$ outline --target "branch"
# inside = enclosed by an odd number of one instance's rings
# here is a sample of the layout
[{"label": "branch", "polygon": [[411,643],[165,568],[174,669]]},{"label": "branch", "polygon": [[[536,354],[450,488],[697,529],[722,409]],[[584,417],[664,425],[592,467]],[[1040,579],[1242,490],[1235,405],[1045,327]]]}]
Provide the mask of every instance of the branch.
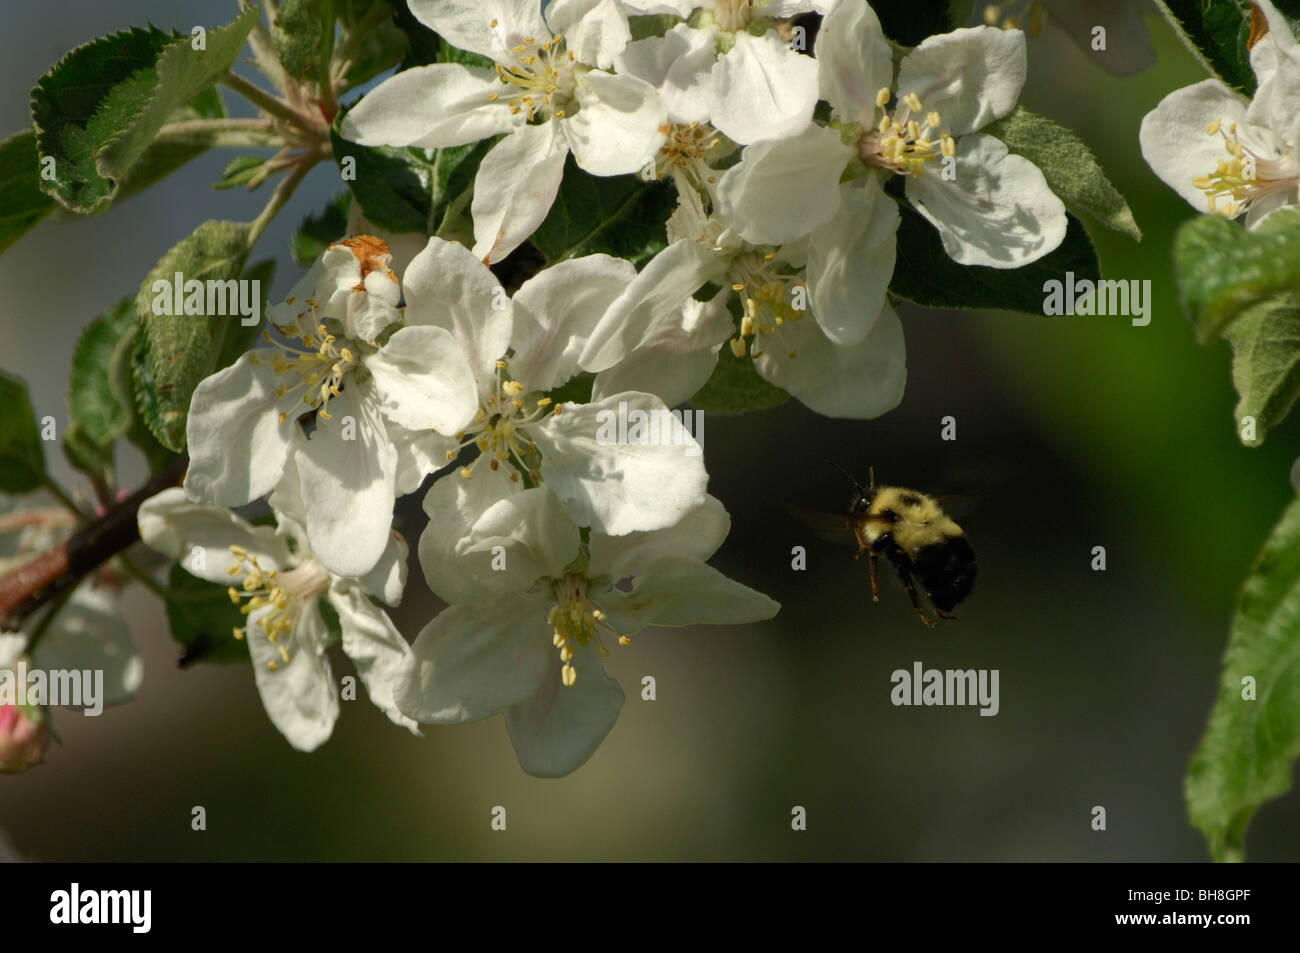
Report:
[{"label": "branch", "polygon": [[178,484],[184,475],[189,459],[182,459],[150,479],[144,486],[100,517],[86,524],[61,543],[0,579],[0,630],[13,631],[25,617],[61,594],[72,589],[89,573],[139,539],[137,512],[141,503],[165,489]]}]

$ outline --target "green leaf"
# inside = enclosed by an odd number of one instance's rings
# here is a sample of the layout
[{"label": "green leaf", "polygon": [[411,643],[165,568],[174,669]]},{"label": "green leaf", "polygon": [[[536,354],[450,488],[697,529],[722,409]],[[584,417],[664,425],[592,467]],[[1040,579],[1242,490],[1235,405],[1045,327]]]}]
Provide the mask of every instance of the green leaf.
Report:
[{"label": "green leaf", "polygon": [[1272,213],[1256,230],[1248,231],[1240,225],[1215,214],[1206,214],[1190,220],[1180,227],[1174,241],[1174,256],[1181,304],[1196,328],[1199,341],[1206,344],[1216,336],[1247,307],[1300,285],[1300,208],[1285,208]]},{"label": "green leaf", "polygon": [[55,208],[56,203],[41,190],[39,174],[39,159],[35,131],[27,130],[13,135],[0,142],[0,251],[5,250]]},{"label": "green leaf", "polygon": [[1250,96],[1255,90],[1255,77],[1250,66],[1247,42],[1250,35],[1251,13],[1249,0],[1161,0],[1167,17],[1188,46],[1206,66],[1227,84]]},{"label": "green leaf", "polygon": [[782,389],[764,380],[754,368],[753,360],[748,356],[737,358],[725,344],[720,350],[717,366],[708,381],[689,401],[692,406],[708,413],[730,414],[779,406],[789,400],[790,395]]},{"label": "green leaf", "polygon": [[327,34],[333,34],[333,23],[330,0],[282,0],[271,35],[273,48],[289,76],[301,81],[317,77],[329,45]]},{"label": "green leaf", "polygon": [[1142,234],[1125,199],[1109,180],[1092,151],[1070,130],[1047,118],[1017,107],[1011,114],[981,130],[1005,143],[1011,152],[1030,160],[1042,171],[1049,187],[1059,196],[1069,210],[1077,215],[1085,213],[1103,225],[1140,241]]},{"label": "green leaf", "polygon": [[1233,349],[1232,377],[1240,399],[1235,411],[1239,436],[1243,432],[1239,422],[1249,416],[1255,419],[1254,440],[1241,439],[1248,446],[1259,446],[1263,442],[1266,432],[1283,420],[1300,394],[1300,295],[1292,293],[1277,296],[1243,310],[1238,318],[1222,332]]},{"label": "green leaf", "polygon": [[[1191,822],[1206,836],[1212,857],[1221,861],[1241,861],[1244,856],[1244,839],[1247,826],[1259,806],[1289,790],[1293,763],[1300,754],[1300,499],[1288,505],[1239,594],[1216,701],[1205,732],[1189,766],[1185,790]],[[1252,698],[1242,698],[1248,683],[1254,686]]]},{"label": "green leaf", "polygon": [[68,392],[69,423],[64,433],[64,451],[74,467],[111,482],[113,443],[128,431],[132,420],[129,393],[123,393],[113,380],[113,371],[128,363],[133,346],[137,319],[132,298],[127,297],[93,320],[82,333],[74,350]]},{"label": "green leaf", "polygon": [[0,369],[0,404],[5,410],[0,416],[0,491],[11,493],[26,493],[39,488],[45,481],[45,464],[42,444],[25,383],[19,378]]},{"label": "green leaf", "polygon": [[666,223],[675,206],[675,193],[668,184],[661,182],[646,183],[634,175],[595,177],[581,170],[570,156],[567,160],[561,185],[551,211],[532,237],[533,244],[552,262],[599,252],[628,259],[639,268],[666,245]]},{"label": "green leaf", "polygon": [[51,181],[42,180],[42,188],[72,210],[83,213],[98,210],[113,197],[123,177],[142,155],[169,117],[228,72],[259,14],[252,6],[241,13],[229,26],[208,32],[205,50],[193,50],[190,36],[177,36],[152,28],[135,28],[96,40],[71,52],[40,80],[32,95],[32,112],[40,155],[55,158],[56,177]]},{"label": "green leaf", "polygon": [[350,89],[399,64],[407,54],[409,43],[407,35],[394,21],[395,8],[385,0],[344,0],[341,4],[336,0],[340,30],[338,44],[349,65],[342,78],[342,88]]},{"label": "green leaf", "polygon": [[250,659],[246,641],[234,638],[233,629],[245,627],[247,620],[222,587],[191,575],[177,563],[171,567],[166,593],[166,611],[172,638],[184,648],[181,664],[186,665],[198,661],[247,663]]},{"label": "green leaf", "polygon": [[[221,370],[232,364],[256,343],[261,330],[261,322],[254,324],[245,324],[241,321],[232,320],[227,323],[227,329],[215,362],[213,371]],[[247,268],[240,279],[247,282],[257,281],[260,297],[258,315],[265,315],[269,305],[269,293],[276,272],[276,263],[274,259],[265,259]]]},{"label": "green leaf", "polygon": [[1045,283],[1052,280],[1066,281],[1066,272],[1072,272],[1076,281],[1099,279],[1100,269],[1096,252],[1082,224],[1070,215],[1066,237],[1055,251],[1040,260],[1016,269],[998,269],[981,266],[963,266],[952,260],[944,250],[937,230],[905,202],[900,202],[901,222],[897,238],[897,261],[889,288],[894,294],[921,305],[938,308],[1001,309],[1040,315],[1044,313]]},{"label": "green leaf", "polygon": [[339,133],[337,120],[331,131],[334,159],[366,218],[381,229],[398,233],[433,234],[442,223],[445,215],[458,198],[466,198],[479,163],[491,145],[490,140],[439,150],[427,150],[410,147],[366,147],[343,139]]},{"label": "green leaf", "polygon": [[293,260],[302,267],[310,267],[323,254],[330,244],[344,238],[346,234],[351,196],[349,192],[344,191],[337,194],[321,212],[307,216],[291,237],[290,247]]},{"label": "green leaf", "polygon": [[[137,367],[137,403],[150,430],[164,447],[179,453],[185,448],[185,428],[191,396],[198,383],[215,371],[227,334],[238,334],[241,317],[227,300],[223,309],[227,314],[207,314],[208,297],[205,293],[202,314],[167,314],[166,309],[175,310],[174,295],[177,272],[185,282],[240,279],[251,243],[252,225],[210,219],[166,253],[141,284],[134,306],[143,323],[148,347],[149,367],[148,381],[142,380]],[[154,282],[165,281],[171,289],[156,295]],[[139,390],[147,386],[153,389],[151,401],[140,398]]]}]

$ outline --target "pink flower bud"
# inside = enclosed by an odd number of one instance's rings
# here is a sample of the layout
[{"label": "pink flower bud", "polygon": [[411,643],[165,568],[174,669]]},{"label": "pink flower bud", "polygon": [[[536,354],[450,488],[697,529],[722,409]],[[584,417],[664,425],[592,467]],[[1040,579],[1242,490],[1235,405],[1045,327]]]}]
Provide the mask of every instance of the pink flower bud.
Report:
[{"label": "pink flower bud", "polygon": [[42,761],[50,740],[48,721],[35,712],[12,705],[0,705],[0,773],[21,773]]}]

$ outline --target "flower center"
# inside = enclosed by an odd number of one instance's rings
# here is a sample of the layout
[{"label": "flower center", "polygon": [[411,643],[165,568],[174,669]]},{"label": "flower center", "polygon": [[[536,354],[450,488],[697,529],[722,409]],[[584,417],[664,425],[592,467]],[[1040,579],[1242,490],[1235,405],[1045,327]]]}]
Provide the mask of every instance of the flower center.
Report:
[{"label": "flower center", "polygon": [[750,23],[754,19],[753,0],[714,0],[711,12],[714,21],[720,30],[734,32],[746,29]]},{"label": "flower center", "polygon": [[[572,50],[563,50],[564,41],[561,34],[556,34],[539,44],[535,38],[528,37],[510,49],[514,59],[513,65],[504,66],[497,62],[495,67],[499,80],[508,87],[507,100],[512,115],[525,111],[530,122],[540,113],[545,118],[562,118],[574,111],[575,73],[575,58]],[[495,92],[488,95],[490,100],[496,101],[503,95]],[[494,19],[489,24],[495,30],[498,21]]]},{"label": "flower center", "polygon": [[472,478],[472,468],[485,458],[494,472],[504,463],[511,467],[510,478],[513,483],[519,480],[519,471],[527,473],[534,486],[542,481],[539,471],[540,452],[528,433],[529,429],[561,411],[561,406],[548,397],[535,398],[530,409],[524,395],[524,385],[509,377],[507,361],[499,359],[496,363],[498,371],[493,392],[483,401],[471,425],[456,436],[458,447],[446,451],[445,459],[450,462],[467,446],[474,444],[481,453],[471,466],[461,468],[460,473],[465,478]]},{"label": "flower center", "polygon": [[989,26],[1000,27],[1005,30],[1021,29],[1023,24],[1027,24],[1024,28],[1030,36],[1038,36],[1044,25],[1045,11],[1039,0],[1012,0],[998,4],[987,4],[982,11],[983,22]]},{"label": "flower center", "polygon": [[550,580],[556,603],[549,611],[547,621],[553,628],[553,643],[558,649],[562,663],[561,678],[563,686],[571,686],[576,682],[577,672],[572,663],[575,643],[585,646],[592,645],[602,659],[609,654],[601,639],[601,630],[617,638],[619,644],[630,645],[630,638],[615,631],[608,623],[605,614],[591,602],[588,591],[589,581],[582,575],[571,573],[558,580]]},{"label": "flower center", "polygon": [[[240,611],[259,627],[270,642],[277,645],[282,661],[287,665],[291,658],[288,645],[279,641],[283,635],[290,642],[304,605],[327,589],[331,580],[328,571],[314,559],[309,559],[294,569],[283,573],[260,566],[256,555],[237,545],[231,545],[230,550],[237,560],[226,572],[233,577],[243,576],[240,586],[231,586],[227,591],[232,603],[240,604]],[[241,639],[246,635],[246,628],[235,627],[233,631],[234,638]],[[278,667],[272,659],[267,667],[274,671]]]},{"label": "flower center", "polygon": [[[769,337],[784,348],[788,348],[782,337],[782,329],[786,323],[800,320],[806,313],[807,288],[800,276],[776,271],[774,264],[775,252],[754,249],[740,253],[734,260],[728,275],[732,282],[731,288],[740,298],[743,308],[738,337],[729,342],[732,352],[737,358],[744,357],[747,338],[754,338],[749,356],[756,359],[764,353]],[[787,355],[793,359],[798,352],[790,348]]]},{"label": "flower center", "polygon": [[[272,368],[277,378],[283,378],[275,387],[276,396],[282,398],[291,392],[303,391],[302,402],[312,410],[318,409],[322,418],[331,419],[327,409],[329,400],[340,395],[340,386],[346,373],[359,362],[350,348],[339,343],[337,338],[328,332],[325,324],[318,324],[315,334],[303,333],[297,324],[277,326],[282,333],[301,342],[302,350],[295,345],[274,340],[267,331],[263,331],[263,340],[274,348],[270,358]],[[258,352],[251,352],[249,360],[256,366],[259,362]],[[281,424],[286,419],[287,413],[282,411],[279,417]],[[286,303],[293,304],[292,298]]]},{"label": "flower center", "polygon": [[1224,129],[1221,120],[1213,119],[1204,130],[1209,136],[1221,136],[1228,158],[1218,161],[1213,173],[1192,178],[1193,186],[1206,193],[1209,212],[1216,212],[1233,219],[1260,197],[1295,187],[1300,179],[1300,174],[1294,157],[1276,150],[1273,156],[1262,155],[1261,151],[1245,146],[1238,137],[1238,125],[1234,122]]},{"label": "flower center", "polygon": [[937,160],[941,156],[955,156],[955,141],[942,128],[939,113],[932,111],[926,113],[916,92],[910,92],[899,101],[892,112],[887,109],[891,94],[889,88],[881,88],[876,95],[876,107],[880,110],[881,118],[874,128],[862,136],[858,144],[859,154],[865,163],[904,175],[921,176],[927,163]]}]

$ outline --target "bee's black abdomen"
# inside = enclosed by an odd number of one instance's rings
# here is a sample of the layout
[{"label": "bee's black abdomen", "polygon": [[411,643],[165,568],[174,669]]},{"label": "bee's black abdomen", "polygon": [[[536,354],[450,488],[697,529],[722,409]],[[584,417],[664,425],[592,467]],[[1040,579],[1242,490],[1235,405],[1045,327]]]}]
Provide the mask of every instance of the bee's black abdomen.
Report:
[{"label": "bee's black abdomen", "polygon": [[969,595],[973,587],[977,571],[974,550],[963,536],[946,537],[940,542],[922,548],[917,554],[914,564],[914,572],[920,580],[934,606],[942,612],[949,612]]}]

